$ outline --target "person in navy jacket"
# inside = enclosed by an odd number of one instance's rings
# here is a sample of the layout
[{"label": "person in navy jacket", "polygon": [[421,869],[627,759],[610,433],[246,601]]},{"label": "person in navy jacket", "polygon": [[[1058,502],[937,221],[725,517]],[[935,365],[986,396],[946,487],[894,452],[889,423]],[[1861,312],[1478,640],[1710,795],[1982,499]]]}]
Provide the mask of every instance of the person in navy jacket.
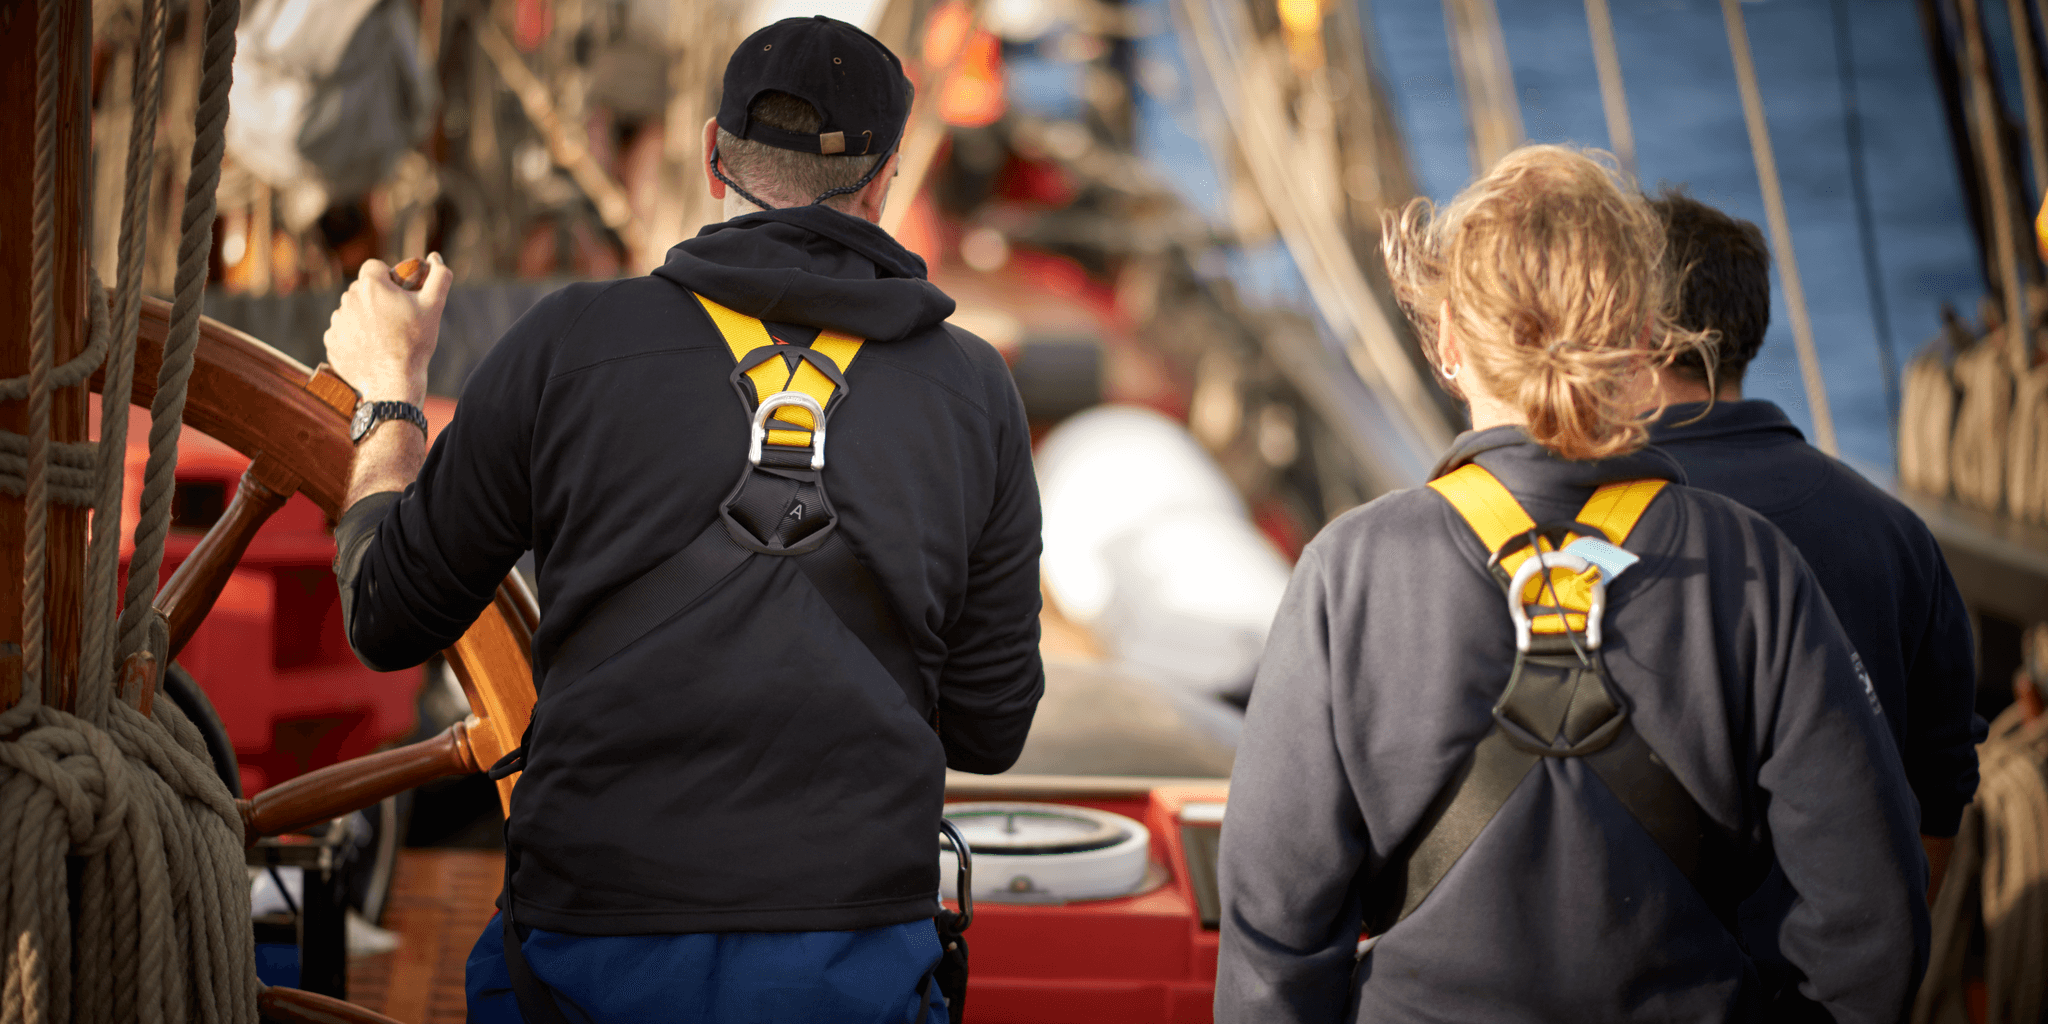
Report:
[{"label": "person in navy jacket", "polygon": [[[1941,880],[1951,843],[1979,781],[1976,748],[1988,731],[1975,706],[1975,649],[1968,611],[1931,532],[1913,511],[1839,460],[1814,449],[1775,403],[1743,396],[1744,373],[1764,342],[1770,307],[1769,250],[1758,226],[1732,217],[1677,190],[1666,190],[1650,202],[1668,231],[1668,263],[1679,276],[1679,323],[1719,336],[1709,364],[1701,353],[1686,353],[1658,373],[1666,407],[1651,428],[1651,442],[1683,466],[1689,485],[1730,497],[1767,518],[1793,542],[1808,563],[1845,630],[1882,706],[1920,810],[1919,832],[1931,866],[1930,896]],[[1779,966],[1771,941],[1775,920],[1791,902],[1780,877],[1775,875],[1742,914],[1756,953]]]}]

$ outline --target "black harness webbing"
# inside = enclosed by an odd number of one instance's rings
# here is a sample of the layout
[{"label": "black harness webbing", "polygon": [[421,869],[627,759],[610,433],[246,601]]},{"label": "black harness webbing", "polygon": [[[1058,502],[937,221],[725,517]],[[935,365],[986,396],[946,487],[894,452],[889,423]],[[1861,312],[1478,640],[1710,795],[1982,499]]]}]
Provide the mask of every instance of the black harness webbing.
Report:
[{"label": "black harness webbing", "polygon": [[[1597,644],[1597,612],[1571,598],[1578,592],[1554,582],[1563,568],[1541,570],[1532,586],[1548,611],[1527,634],[1527,647],[1519,651],[1509,684],[1493,709],[1494,725],[1458,767],[1407,840],[1382,867],[1369,886],[1365,925],[1375,937],[1414,912],[1496,815],[1534,767],[1545,757],[1580,757],[1695,887],[1709,897],[1717,889],[1706,876],[1704,850],[1718,841],[1714,824],[1683,784],[1630,723],[1627,708],[1610,683]],[[1508,586],[1507,572],[1537,554],[1553,560],[1558,546],[1545,533],[1576,539],[1575,532],[1539,530],[1492,476],[1473,463],[1431,485],[1446,496],[1493,553],[1499,583]],[[1634,483],[1602,487],[1579,516],[1618,546],[1657,491]],[[1585,616],[1587,638],[1569,624],[1572,615]],[[1528,545],[1515,550],[1511,542],[1523,537]]]},{"label": "black harness webbing", "polygon": [[[754,344],[768,337],[759,321],[698,297],[735,356],[732,382],[755,425],[747,470],[719,510],[719,516],[679,551],[601,602],[560,645],[536,684],[566,687],[669,622],[692,610],[756,555],[790,558],[837,618],[876,659],[926,721],[935,723],[936,696],[927,685],[915,651],[879,582],[838,533],[837,517],[822,487],[823,447],[829,413],[848,392],[843,374],[862,342],[826,333],[811,348]],[[569,1024],[550,988],[535,975],[523,955],[512,890],[519,856],[507,821],[505,888],[501,900],[504,955],[517,1000],[528,1024]],[[947,962],[943,954],[919,979],[917,1021],[922,1021],[937,974]],[[533,719],[519,747],[490,769],[493,780],[521,770]]]}]

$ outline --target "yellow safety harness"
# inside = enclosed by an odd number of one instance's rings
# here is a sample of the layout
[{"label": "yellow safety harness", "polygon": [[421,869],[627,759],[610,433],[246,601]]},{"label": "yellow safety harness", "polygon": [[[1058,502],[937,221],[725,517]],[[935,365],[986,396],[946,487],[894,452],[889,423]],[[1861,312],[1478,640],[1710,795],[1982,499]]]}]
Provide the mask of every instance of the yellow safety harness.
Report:
[{"label": "yellow safety harness", "polygon": [[1712,822],[1662,758],[1658,757],[1630,724],[1627,705],[1612,684],[1602,660],[1602,623],[1607,585],[1639,560],[1622,546],[1665,485],[1664,480],[1618,482],[1598,488],[1571,523],[1538,525],[1491,472],[1470,463],[1428,484],[1458,512],[1489,552],[1488,569],[1503,588],[1517,632],[1517,652],[1510,680],[1493,708],[1494,726],[1472,749],[1406,841],[1396,849],[1367,890],[1366,927],[1374,937],[1413,913],[1543,758],[1581,758],[1624,805],[1694,886],[1707,893],[1702,847],[1717,840]]}]

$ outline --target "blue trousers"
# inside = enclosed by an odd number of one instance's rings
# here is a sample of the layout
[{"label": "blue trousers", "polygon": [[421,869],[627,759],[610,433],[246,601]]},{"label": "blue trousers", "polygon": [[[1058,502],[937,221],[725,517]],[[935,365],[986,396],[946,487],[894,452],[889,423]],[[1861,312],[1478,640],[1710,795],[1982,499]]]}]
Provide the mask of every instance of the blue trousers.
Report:
[{"label": "blue trousers", "polygon": [[[815,1021],[821,1024],[947,1024],[947,1012],[935,982],[928,987],[925,1006],[919,1007],[920,985],[941,954],[933,921],[924,920],[864,930],[786,933],[751,932],[618,936],[582,936],[531,929],[520,948],[535,975],[555,992],[557,1006],[576,1024],[792,1024]],[[504,960],[500,916],[493,915],[465,964],[469,1024],[524,1024]]]}]

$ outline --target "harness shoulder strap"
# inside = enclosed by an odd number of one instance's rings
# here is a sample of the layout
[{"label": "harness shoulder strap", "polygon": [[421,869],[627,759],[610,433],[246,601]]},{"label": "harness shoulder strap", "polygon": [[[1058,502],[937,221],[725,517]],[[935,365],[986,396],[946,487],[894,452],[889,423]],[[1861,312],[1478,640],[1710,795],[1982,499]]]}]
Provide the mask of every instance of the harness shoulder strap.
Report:
[{"label": "harness shoulder strap", "polygon": [[1535,524],[1508,490],[1488,471],[1476,463],[1468,463],[1457,470],[1429,482],[1428,486],[1447,499],[1479,537],[1482,544],[1489,553],[1497,552],[1511,540],[1535,528]]},{"label": "harness shoulder strap", "polygon": [[[833,381],[806,359],[765,359],[744,373],[752,383],[754,404],[769,395],[787,390],[806,394],[822,408],[829,406],[838,389]],[[698,294],[697,299],[723,338],[736,363],[743,365],[756,350],[778,345],[760,319],[731,309]],[[816,425],[809,410],[796,406],[780,408],[774,422],[791,424],[795,429],[772,430],[767,439],[768,444],[801,447],[810,445],[810,432]],[[822,330],[809,349],[829,359],[842,373],[849,368],[859,353],[865,340],[835,332]]]},{"label": "harness shoulder strap", "polygon": [[1650,478],[1602,485],[1588,500],[1578,514],[1578,522],[1600,529],[1610,543],[1620,546],[1624,543],[1654,498],[1665,488],[1667,480]]}]

